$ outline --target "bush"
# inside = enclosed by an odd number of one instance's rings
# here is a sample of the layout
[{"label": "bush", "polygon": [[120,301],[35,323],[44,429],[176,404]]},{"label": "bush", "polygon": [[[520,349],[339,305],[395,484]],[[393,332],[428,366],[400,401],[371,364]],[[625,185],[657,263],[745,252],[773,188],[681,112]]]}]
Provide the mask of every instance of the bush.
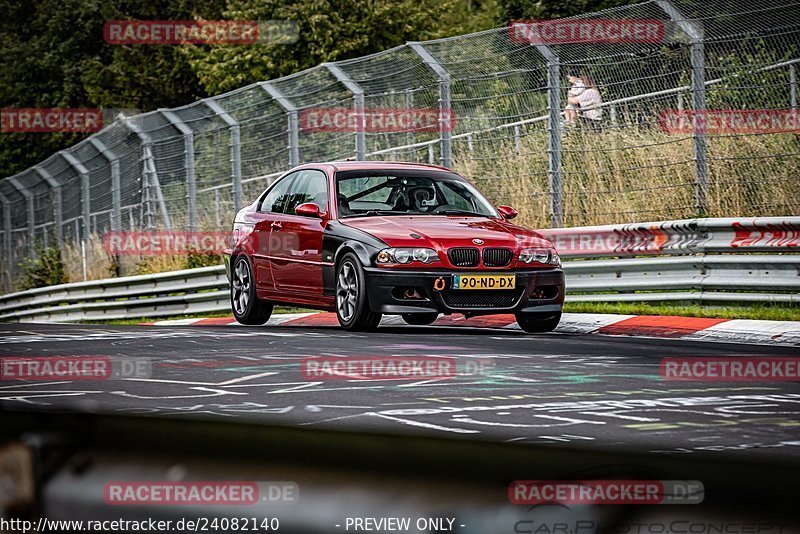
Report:
[{"label": "bush", "polygon": [[45,247],[42,243],[38,243],[34,246],[35,258],[27,258],[21,262],[20,267],[22,274],[22,278],[19,285],[21,290],[24,290],[66,283],[69,281],[65,270],[61,252],[58,248],[52,247]]}]

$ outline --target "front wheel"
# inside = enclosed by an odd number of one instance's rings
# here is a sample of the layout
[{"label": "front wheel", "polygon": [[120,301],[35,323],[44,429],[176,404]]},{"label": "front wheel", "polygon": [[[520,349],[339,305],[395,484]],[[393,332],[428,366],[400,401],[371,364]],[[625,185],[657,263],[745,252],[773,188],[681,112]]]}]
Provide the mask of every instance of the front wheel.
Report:
[{"label": "front wheel", "polygon": [[523,331],[530,333],[543,333],[552,331],[556,328],[560,321],[562,313],[558,312],[554,314],[528,313],[518,313],[515,315],[517,323]]},{"label": "front wheel", "polygon": [[253,276],[253,271],[247,256],[241,255],[237,259],[233,267],[230,294],[231,306],[236,320],[240,323],[246,325],[262,325],[268,321],[273,310],[273,303],[259,299],[256,295],[255,280]]},{"label": "front wheel", "polygon": [[339,323],[347,331],[374,331],[380,322],[382,314],[371,311],[366,293],[365,273],[359,260],[355,254],[347,252],[339,263],[336,270],[336,312]]},{"label": "front wheel", "polygon": [[438,313],[431,312],[429,313],[415,313],[403,314],[402,317],[405,322],[410,325],[420,326],[429,325],[433,323],[438,317]]}]

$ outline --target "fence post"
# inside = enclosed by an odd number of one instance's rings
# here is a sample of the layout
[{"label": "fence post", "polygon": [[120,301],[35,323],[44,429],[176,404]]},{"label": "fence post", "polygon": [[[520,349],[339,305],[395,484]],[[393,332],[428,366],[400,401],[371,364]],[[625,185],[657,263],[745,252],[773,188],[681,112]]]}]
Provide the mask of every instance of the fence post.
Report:
[{"label": "fence post", "polygon": [[452,167],[452,126],[451,89],[451,79],[449,73],[420,42],[408,42],[407,44],[437,76],[439,80],[439,118],[441,165],[448,168]]},{"label": "fence post", "polygon": [[[414,94],[412,89],[408,88],[404,90],[405,98],[405,107],[410,113],[414,106]],[[409,129],[406,135],[407,140],[406,143],[410,145],[415,143],[415,134],[413,128],[409,128]]]},{"label": "fence post", "polygon": [[27,227],[28,231],[28,246],[31,253],[33,256],[35,253],[34,243],[35,235],[35,223],[34,196],[15,176],[8,178],[9,183],[25,198],[26,202]]},{"label": "fence post", "polygon": [[299,165],[300,161],[299,150],[299,132],[298,109],[291,101],[269,82],[260,82],[259,85],[286,111],[288,124],[288,130],[289,136],[288,140],[289,158],[289,166],[292,167]]},{"label": "fence post", "polygon": [[3,242],[4,252],[6,263],[7,290],[12,291],[13,275],[12,241],[12,231],[11,208],[10,202],[6,196],[0,193],[0,202],[3,206],[3,225],[4,231]]},{"label": "fence post", "polygon": [[155,189],[157,202],[162,215],[165,227],[168,231],[172,229],[170,218],[162,192],[152,151],[152,139],[137,125],[128,117],[121,113],[118,118],[123,125],[138,136],[141,142],[142,150],[145,181],[151,181]]},{"label": "fence post", "polygon": [[563,227],[564,223],[563,206],[562,144],[560,123],[562,110],[561,101],[560,59],[549,47],[543,44],[531,43],[537,50],[547,63],[548,105],[548,119],[547,123],[548,137],[548,178],[551,202],[550,209],[550,225],[554,228]]},{"label": "fence post", "polygon": [[90,137],[88,141],[101,155],[109,163],[111,171],[111,192],[112,196],[111,227],[111,232],[121,231],[122,226],[121,219],[121,195],[120,168],[119,157],[114,153],[108,149],[104,143],[95,137]]},{"label": "fence post", "polygon": [[231,143],[232,182],[234,211],[238,212],[241,209],[243,200],[241,158],[240,129],[239,123],[217,102],[211,98],[201,100],[228,125],[230,131]]},{"label": "fence post", "polygon": [[91,232],[90,225],[90,178],[88,169],[69,152],[65,150],[58,153],[81,177],[81,197],[82,219],[82,227],[83,235],[75,236],[79,239],[88,240]]},{"label": "fence post", "polygon": [[797,78],[796,65],[793,63],[789,65],[790,100],[790,106],[793,111],[797,113],[798,105],[797,97],[798,85]]},{"label": "fence post", "polygon": [[182,121],[174,112],[164,109],[157,110],[183,135],[184,141],[185,158],[187,185],[188,231],[193,232],[197,230],[196,178],[194,142],[193,130]]},{"label": "fence post", "polygon": [[54,178],[49,172],[39,165],[33,167],[39,175],[48,185],[51,189],[53,194],[53,204],[56,242],[58,247],[63,246],[63,214],[62,183]]},{"label": "fence post", "polygon": [[333,63],[323,63],[322,65],[341,83],[353,94],[357,125],[355,142],[356,146],[356,160],[366,160],[366,154],[365,117],[365,102],[363,89],[346,73],[337,65]]},{"label": "fence post", "polygon": [[[688,19],[668,0],[655,0],[655,2],[668,16],[690,39],[691,82],[692,104],[694,114],[706,112],[705,64],[704,43],[702,27]],[[698,216],[705,216],[708,210],[708,170],[706,133],[693,127],[694,160],[695,166],[695,209]]]}]

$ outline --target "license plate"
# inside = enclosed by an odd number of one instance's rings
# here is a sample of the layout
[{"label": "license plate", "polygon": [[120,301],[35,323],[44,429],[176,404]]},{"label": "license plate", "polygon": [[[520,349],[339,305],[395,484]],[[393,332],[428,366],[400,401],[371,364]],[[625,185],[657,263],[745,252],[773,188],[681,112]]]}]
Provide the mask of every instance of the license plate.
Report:
[{"label": "license plate", "polygon": [[476,275],[470,274],[468,275],[453,275],[452,288],[458,290],[510,290],[515,288],[515,274],[496,274]]}]

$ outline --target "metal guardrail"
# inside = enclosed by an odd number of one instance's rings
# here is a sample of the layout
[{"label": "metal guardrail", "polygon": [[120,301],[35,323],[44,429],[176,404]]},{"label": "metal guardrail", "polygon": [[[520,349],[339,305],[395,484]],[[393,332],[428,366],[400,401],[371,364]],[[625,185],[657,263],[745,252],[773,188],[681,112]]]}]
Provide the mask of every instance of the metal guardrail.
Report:
[{"label": "metal guardrail", "polygon": [[69,321],[112,320],[146,317],[158,317],[226,311],[230,309],[227,280],[224,265],[156,274],[115,278],[45,287],[0,296],[0,321]]},{"label": "metal guardrail", "polygon": [[758,302],[767,303],[800,303],[800,258],[789,255],[701,255],[685,257],[638,258],[565,262],[564,266],[567,284],[567,302],[664,302],[687,301],[706,303]]},{"label": "metal guardrail", "polygon": [[[553,242],[562,257],[574,260],[563,263],[567,282],[567,302],[664,302],[687,301],[703,303],[754,302],[800,304],[800,256],[791,253],[800,253],[800,217],[698,219],[563,229],[541,230]],[[75,321],[112,320],[229,311],[228,283],[223,265],[164,273],[84,282],[41,288],[0,296],[0,321]]]}]

